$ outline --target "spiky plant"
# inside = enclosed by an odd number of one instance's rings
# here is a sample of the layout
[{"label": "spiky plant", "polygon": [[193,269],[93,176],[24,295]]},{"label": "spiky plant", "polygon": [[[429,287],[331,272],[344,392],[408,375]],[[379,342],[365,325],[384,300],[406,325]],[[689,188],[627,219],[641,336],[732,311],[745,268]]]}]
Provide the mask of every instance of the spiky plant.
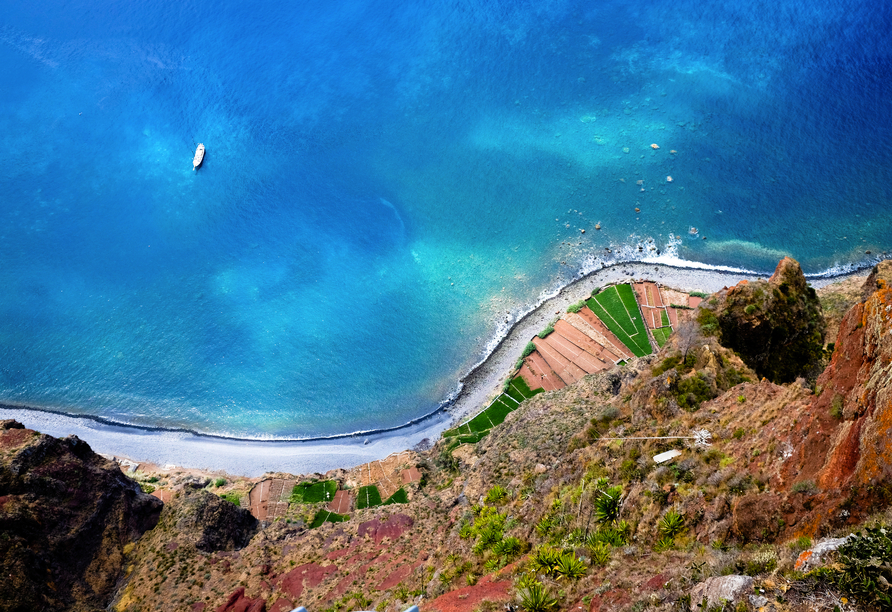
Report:
[{"label": "spiky plant", "polygon": [[485,503],[496,504],[501,503],[507,499],[508,495],[508,491],[500,485],[495,485],[490,489],[485,498]]},{"label": "spiky plant", "polygon": [[537,582],[520,591],[521,604],[522,608],[528,612],[546,612],[557,605],[557,600],[551,596],[547,588],[542,584]]},{"label": "spiky plant", "polygon": [[619,515],[619,508],[622,489],[619,485],[602,490],[595,502],[595,509],[596,519],[601,523],[608,523],[616,521]]},{"label": "spiky plant", "polygon": [[662,518],[659,523],[658,528],[661,534],[667,538],[672,539],[677,535],[684,531],[685,527],[684,522],[684,517],[674,509],[670,509]]},{"label": "spiky plant", "polygon": [[670,550],[674,547],[674,539],[667,537],[662,537],[654,546],[654,552],[664,552]]},{"label": "spiky plant", "polygon": [[572,580],[576,580],[582,577],[586,571],[585,563],[573,553],[564,553],[559,557],[555,572],[558,578],[567,578]]},{"label": "spiky plant", "polygon": [[595,542],[593,546],[589,547],[592,563],[598,566],[605,566],[610,560],[611,555],[610,546],[603,542]]}]

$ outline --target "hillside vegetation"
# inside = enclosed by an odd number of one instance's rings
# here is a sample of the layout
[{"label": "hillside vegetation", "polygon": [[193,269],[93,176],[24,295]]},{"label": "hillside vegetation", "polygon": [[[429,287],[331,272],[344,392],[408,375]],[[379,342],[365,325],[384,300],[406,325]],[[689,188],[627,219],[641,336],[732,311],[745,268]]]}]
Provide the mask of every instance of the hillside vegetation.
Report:
[{"label": "hillside vegetation", "polygon": [[[501,412],[482,438],[473,426],[443,438],[428,450],[406,454],[398,468],[417,468],[423,476],[400,487],[400,502],[383,506],[381,494],[349,469],[305,477],[292,494],[300,505],[258,527],[234,506],[228,515],[208,498],[211,483],[168,483],[174,494],[162,511],[157,526],[128,547],[120,562],[121,579],[112,606],[118,610],[288,611],[300,604],[312,612],[360,610],[402,611],[411,604],[439,612],[501,610],[506,603],[532,612],[632,610],[879,610],[891,607],[892,544],[884,528],[892,495],[892,375],[892,262],[881,262],[857,292],[850,287],[812,291],[794,260],[784,260],[770,281],[734,286],[706,299],[656,353],[587,376],[559,390],[518,396],[519,404]],[[364,499],[336,522],[311,522],[341,490]],[[676,455],[659,464],[653,457],[671,451]],[[860,537],[823,541],[860,530]],[[835,318],[826,327],[823,304]],[[20,454],[32,443],[25,440],[13,451]]]}]

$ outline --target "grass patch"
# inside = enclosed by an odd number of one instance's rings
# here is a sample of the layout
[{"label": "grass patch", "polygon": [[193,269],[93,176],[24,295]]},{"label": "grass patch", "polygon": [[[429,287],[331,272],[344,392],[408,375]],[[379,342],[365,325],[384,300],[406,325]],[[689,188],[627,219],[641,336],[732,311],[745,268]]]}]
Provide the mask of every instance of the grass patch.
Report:
[{"label": "grass patch", "polygon": [[668,314],[664,308],[662,311],[661,309],[661,323],[663,327],[667,327],[671,325],[671,323]]},{"label": "grass patch", "polygon": [[[506,395],[515,401],[519,404],[528,398],[522,394],[512,383],[509,383],[505,391],[504,395]],[[510,401],[506,404],[514,406]]]},{"label": "grass patch", "polygon": [[596,296],[588,300],[587,305],[599,318],[612,333],[635,355],[639,357],[647,355],[652,352],[645,326],[640,316],[633,289],[630,285],[624,284],[602,291]]},{"label": "grass patch", "polygon": [[408,497],[405,489],[401,488],[388,498],[388,499],[383,502],[383,505],[399,504],[403,504],[408,503]]},{"label": "grass patch", "polygon": [[671,335],[672,331],[671,327],[663,327],[652,330],[653,335],[659,347],[663,347],[666,343]]},{"label": "grass patch", "polygon": [[513,378],[511,385],[527,399],[532,397],[535,395],[544,391],[541,387],[534,390],[533,391],[522,377]]},{"label": "grass patch", "polygon": [[310,524],[309,528],[312,529],[319,527],[327,522],[335,523],[349,521],[349,515],[342,515],[325,510],[319,510],[314,517]]},{"label": "grass patch", "polygon": [[289,501],[291,503],[317,503],[330,501],[333,499],[338,487],[337,481],[332,480],[314,482],[308,481],[297,484],[292,491]]},{"label": "grass patch", "polygon": [[483,431],[482,431],[471,434],[459,436],[458,441],[459,444],[475,444],[488,434],[490,430],[488,429]]},{"label": "grass patch", "polygon": [[688,294],[693,297],[697,297],[705,299],[705,298],[709,297],[710,294],[704,292],[694,291],[693,291]]},{"label": "grass patch", "polygon": [[356,510],[378,506],[382,504],[382,500],[378,488],[374,485],[361,487],[358,491],[357,495]]}]

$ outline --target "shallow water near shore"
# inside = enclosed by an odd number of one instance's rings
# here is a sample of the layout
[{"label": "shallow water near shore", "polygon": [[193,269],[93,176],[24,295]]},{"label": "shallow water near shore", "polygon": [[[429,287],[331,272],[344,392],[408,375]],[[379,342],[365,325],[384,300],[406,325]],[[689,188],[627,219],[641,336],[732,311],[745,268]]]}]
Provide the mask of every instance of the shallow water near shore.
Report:
[{"label": "shallow water near shore", "polygon": [[[412,8],[390,2],[307,5],[171,2],[123,8],[115,3],[7,2],[0,11],[0,308],[0,401],[93,415],[116,421],[246,437],[315,437],[397,426],[434,410],[522,312],[582,273],[616,259],[674,255],[673,262],[768,271],[787,253],[812,273],[858,265],[892,247],[890,193],[892,174],[892,71],[885,38],[892,27],[892,8],[867,2],[735,2],[714,8],[691,2],[429,4]],[[197,141],[207,145],[206,165],[194,173],[190,161]]]}]

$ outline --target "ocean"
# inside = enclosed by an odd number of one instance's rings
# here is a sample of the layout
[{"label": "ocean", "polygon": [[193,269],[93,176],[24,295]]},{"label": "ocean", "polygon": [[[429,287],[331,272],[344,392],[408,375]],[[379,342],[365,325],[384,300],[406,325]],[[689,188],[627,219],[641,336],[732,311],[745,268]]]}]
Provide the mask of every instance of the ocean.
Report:
[{"label": "ocean", "polygon": [[[0,401],[137,424],[252,438],[308,438],[395,427],[433,412],[455,393],[458,381],[529,306],[581,274],[618,260],[668,256],[679,265],[729,266],[768,273],[788,253],[814,275],[862,266],[892,248],[892,4],[866,1],[559,1],[299,2],[6,0],[0,13]],[[208,147],[204,166],[193,172],[191,158],[199,141]]]}]

